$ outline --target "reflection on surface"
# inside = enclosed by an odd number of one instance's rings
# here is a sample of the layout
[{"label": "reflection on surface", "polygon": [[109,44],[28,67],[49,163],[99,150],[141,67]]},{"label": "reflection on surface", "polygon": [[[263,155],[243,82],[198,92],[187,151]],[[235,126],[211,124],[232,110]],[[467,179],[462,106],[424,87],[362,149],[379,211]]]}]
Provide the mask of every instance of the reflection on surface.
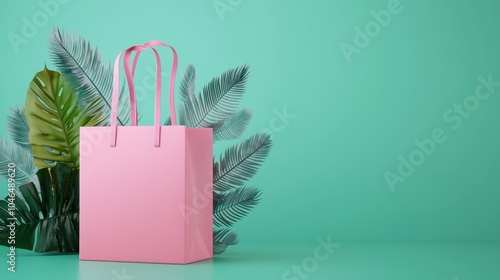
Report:
[{"label": "reflection on surface", "polygon": [[213,280],[213,260],[206,260],[200,262],[184,265],[153,264],[135,263],[109,262],[79,261],[79,280],[150,280],[162,279],[177,280],[190,279],[209,280]]}]

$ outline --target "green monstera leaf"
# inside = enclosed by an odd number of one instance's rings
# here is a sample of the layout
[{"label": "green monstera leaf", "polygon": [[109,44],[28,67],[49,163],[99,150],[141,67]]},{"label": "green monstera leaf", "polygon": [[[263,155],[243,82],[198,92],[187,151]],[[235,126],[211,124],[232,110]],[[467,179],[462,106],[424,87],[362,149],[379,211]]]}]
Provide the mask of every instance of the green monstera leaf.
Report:
[{"label": "green monstera leaf", "polygon": [[79,171],[62,164],[58,164],[53,168],[40,169],[37,174],[40,185],[39,189],[31,182],[18,187],[22,197],[15,197],[7,196],[4,200],[0,200],[0,246],[13,246],[9,242],[10,231],[15,229],[15,244],[16,248],[31,250],[38,252],[78,252],[79,246]]},{"label": "green monstera leaf", "polygon": [[78,94],[72,85],[66,77],[55,71],[50,70],[46,68],[36,74],[31,83],[27,94],[25,110],[26,119],[30,129],[29,134],[29,139],[33,153],[36,166],[40,169],[55,166],[56,162],[63,163],[72,168],[79,168],[79,130],[81,126],[95,126],[106,125],[108,120],[103,112],[97,107],[89,105],[85,107],[78,106]]}]

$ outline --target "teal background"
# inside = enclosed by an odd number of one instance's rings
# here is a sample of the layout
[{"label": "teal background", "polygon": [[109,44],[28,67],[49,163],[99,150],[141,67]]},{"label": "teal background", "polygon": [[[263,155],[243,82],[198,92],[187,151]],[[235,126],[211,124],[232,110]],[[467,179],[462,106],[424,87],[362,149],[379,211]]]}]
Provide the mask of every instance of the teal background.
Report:
[{"label": "teal background", "polygon": [[[475,91],[480,75],[500,82],[500,22],[498,1],[434,1],[400,0],[402,12],[392,16],[391,21],[348,63],[339,46],[343,42],[353,44],[355,26],[362,28],[374,19],[370,12],[388,8],[388,0],[242,1],[219,17],[211,0],[164,1],[122,1],[70,0],[16,52],[7,38],[9,32],[21,34],[23,16],[31,19],[34,14],[42,10],[37,1],[11,1],[3,3],[0,12],[0,48],[3,53],[1,66],[0,123],[4,124],[10,107],[23,104],[28,86],[35,73],[43,69],[44,64],[53,69],[48,50],[48,35],[54,25],[86,38],[99,47],[104,61],[112,61],[118,52],[131,45],[155,39],[170,43],[178,49],[181,71],[190,63],[197,68],[197,89],[227,69],[247,63],[251,66],[251,74],[242,107],[250,107],[255,115],[244,137],[280,124],[273,132],[274,145],[268,160],[250,183],[264,190],[263,200],[252,213],[234,228],[240,235],[242,245],[228,251],[225,260],[232,256],[241,263],[249,243],[274,244],[304,242],[313,244],[295,254],[285,267],[301,260],[313,251],[316,237],[331,235],[335,241],[344,244],[351,242],[498,242],[500,235],[500,180],[498,171],[500,160],[500,86],[456,129],[443,119],[443,114]],[[400,155],[407,159],[417,147],[414,141],[430,137],[434,128],[442,128],[448,137],[413,173],[391,191],[384,175],[387,171],[397,173]],[[447,273],[406,276],[405,279],[477,279],[458,275],[463,264],[451,262]],[[139,104],[144,124],[151,124],[152,93]],[[469,276],[499,277],[500,271],[485,268]],[[482,254],[478,250],[469,263],[492,257],[493,252]],[[276,113],[285,110],[294,117],[282,123]],[[7,194],[7,182],[0,179],[0,196]],[[366,279],[360,274],[340,274],[346,279]],[[232,143],[220,143],[215,146],[217,155]],[[7,129],[0,127],[0,136],[8,138]],[[409,269],[419,267],[417,257]],[[163,54],[168,64],[169,55],[165,50]],[[397,279],[382,273],[384,279]],[[455,254],[452,249],[443,259]],[[317,274],[311,279],[325,279]],[[352,258],[354,267],[361,264]],[[0,248],[2,257],[7,250]]]}]

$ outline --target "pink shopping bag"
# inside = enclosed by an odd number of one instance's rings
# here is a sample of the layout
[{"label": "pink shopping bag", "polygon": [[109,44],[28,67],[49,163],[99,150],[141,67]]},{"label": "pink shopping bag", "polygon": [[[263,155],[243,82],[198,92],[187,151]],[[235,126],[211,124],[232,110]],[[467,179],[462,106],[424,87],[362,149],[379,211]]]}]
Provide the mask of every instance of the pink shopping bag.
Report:
[{"label": "pink shopping bag", "polygon": [[[80,131],[80,260],[184,264],[211,258],[213,253],[212,224],[212,181],[213,172],[212,129],[204,128],[192,128],[176,125],[174,102],[174,85],[177,66],[177,54],[172,47],[157,41],[152,41],[142,45],[134,46],[119,54],[115,61],[112,100],[111,125],[107,127],[82,127]],[[137,112],[134,86],[132,80],[136,62],[141,50],[153,50],[157,65],[157,74],[154,116],[154,126],[137,126]],[[172,126],[160,126],[161,82],[161,66],[158,54],[152,46],[165,46],[171,49],[174,56],[170,84],[170,110]],[[124,53],[124,66],[130,92],[131,118],[131,126],[117,126],[120,57]],[[130,71],[130,54],[136,52],[132,70]]]}]

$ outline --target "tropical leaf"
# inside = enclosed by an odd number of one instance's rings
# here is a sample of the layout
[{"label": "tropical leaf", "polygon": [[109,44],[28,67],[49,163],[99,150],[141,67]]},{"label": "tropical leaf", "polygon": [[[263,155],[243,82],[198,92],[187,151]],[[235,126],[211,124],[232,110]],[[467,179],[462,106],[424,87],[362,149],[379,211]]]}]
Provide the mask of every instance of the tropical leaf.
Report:
[{"label": "tropical leaf", "polygon": [[81,108],[77,106],[78,93],[76,93],[68,80],[64,76],[57,72],[49,70],[45,66],[45,69],[37,73],[30,85],[27,95],[25,116],[30,128],[29,139],[37,167],[41,169],[54,166],[56,162],[64,163],[73,168],[79,168],[79,128],[82,126],[97,126],[107,124],[108,119],[100,110],[90,104],[85,108]]},{"label": "tropical leaf", "polygon": [[8,197],[0,203],[0,245],[9,246],[8,239],[10,229],[6,226],[13,214],[16,219],[16,248],[32,250],[36,252],[78,252],[79,241],[78,237],[79,227],[79,171],[62,164],[58,164],[53,168],[49,169],[45,168],[38,171],[37,175],[40,182],[41,192],[39,193],[32,182],[19,187],[19,191],[23,194],[23,198],[15,197],[15,210],[9,209],[9,202]]},{"label": "tropical leaf", "polygon": [[219,162],[214,162],[214,173],[213,177],[214,181],[214,190],[218,192],[223,192],[242,185],[248,180],[254,176],[268,155],[272,145],[272,141],[269,134],[259,133],[241,143],[230,148],[225,151],[224,156],[221,155]]},{"label": "tropical leaf", "polygon": [[210,127],[234,114],[239,103],[243,96],[249,72],[249,67],[245,65],[234,69],[231,69],[223,73],[219,78],[215,78],[204,87],[202,93],[195,97],[192,102],[185,102],[179,113],[179,123],[191,127]]},{"label": "tropical leaf", "polygon": [[[41,194],[40,184],[39,180],[35,172],[35,174],[32,178],[32,181],[30,183],[34,184],[35,187],[38,193]],[[20,197],[18,198],[25,199],[22,197],[24,197],[22,193],[20,192],[19,187],[15,189],[16,197]],[[37,171],[38,173],[38,168]]]},{"label": "tropical leaf", "polygon": [[[73,36],[68,33],[61,32],[58,28],[54,28],[50,37],[50,45],[49,49],[54,63],[59,71],[67,76],[79,94],[78,105],[81,107],[89,107],[90,111],[104,113],[105,117],[109,118],[111,103],[113,72],[111,64],[102,62],[100,53],[97,47],[93,47],[89,42],[81,37]],[[130,119],[128,101],[122,87],[119,99],[118,123],[121,125],[127,124]]]},{"label": "tropical leaf", "polygon": [[242,187],[224,193],[222,199],[214,201],[214,208],[213,212],[214,220],[214,225],[217,227],[231,227],[235,223],[247,215],[260,200],[261,191],[253,187]]},{"label": "tropical leaf", "polygon": [[191,102],[194,98],[195,94],[195,80],[196,76],[195,69],[193,65],[188,65],[186,69],[184,71],[181,79],[179,92],[180,94],[181,101],[185,103],[187,102]]},{"label": "tropical leaf", "polygon": [[[195,94],[195,82],[196,74],[195,69],[193,65],[189,65],[184,71],[181,79],[179,91],[181,100],[185,106],[180,107],[179,112],[179,125],[186,125],[186,115],[192,112],[185,112],[189,108],[193,108],[192,106],[188,106],[185,104],[194,102]],[[164,124],[165,125],[171,125],[171,119],[169,116]]]},{"label": "tropical leaf", "polygon": [[214,229],[213,234],[213,250],[214,254],[220,254],[224,252],[229,245],[236,245],[238,242],[238,235],[229,229]]},{"label": "tropical leaf", "polygon": [[9,178],[9,169],[11,169],[8,164],[15,164],[15,178],[16,185],[20,185],[32,182],[36,174],[37,170],[36,166],[35,166],[31,152],[17,145],[13,142],[4,140],[0,138],[0,177],[7,179]]},{"label": "tropical leaf", "polygon": [[11,108],[11,112],[7,119],[7,128],[11,138],[14,143],[27,150],[31,153],[31,146],[28,139],[29,131],[29,127],[25,117],[24,111],[25,113],[24,107],[20,106],[16,106]]},{"label": "tropical leaf", "polygon": [[238,138],[243,134],[252,117],[252,112],[248,109],[244,109],[237,112],[227,119],[217,124],[213,127],[213,140],[214,142],[222,140],[230,140]]}]

